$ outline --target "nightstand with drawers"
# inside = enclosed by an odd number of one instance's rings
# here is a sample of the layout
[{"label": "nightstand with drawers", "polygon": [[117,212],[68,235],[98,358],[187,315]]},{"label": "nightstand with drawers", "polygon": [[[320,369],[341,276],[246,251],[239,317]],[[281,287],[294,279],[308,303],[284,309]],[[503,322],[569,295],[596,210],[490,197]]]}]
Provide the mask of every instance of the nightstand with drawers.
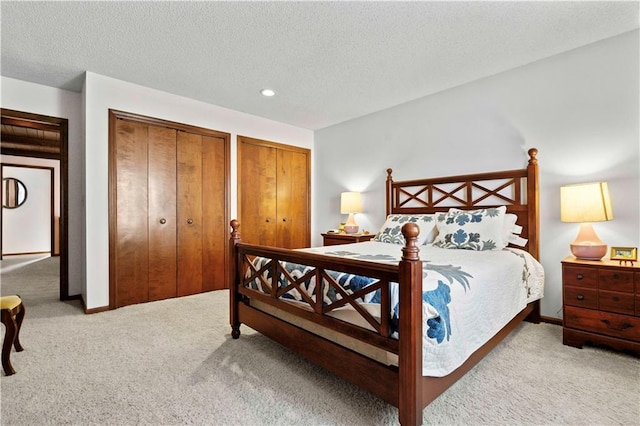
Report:
[{"label": "nightstand with drawers", "polygon": [[640,267],[637,263],[631,264],[621,264],[617,261],[606,260],[598,261],[579,260],[570,255],[562,261],[563,307],[563,344],[581,348],[585,343],[600,344],[608,346],[614,349],[631,351],[640,357]]},{"label": "nightstand with drawers", "polygon": [[336,233],[322,233],[323,241],[323,245],[326,246],[346,244],[369,241],[375,237],[375,234],[358,234]]}]

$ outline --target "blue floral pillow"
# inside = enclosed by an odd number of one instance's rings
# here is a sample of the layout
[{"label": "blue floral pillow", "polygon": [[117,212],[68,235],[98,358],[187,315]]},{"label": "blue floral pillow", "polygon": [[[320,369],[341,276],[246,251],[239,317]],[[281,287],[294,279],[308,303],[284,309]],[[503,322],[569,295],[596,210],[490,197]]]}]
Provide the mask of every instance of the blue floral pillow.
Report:
[{"label": "blue floral pillow", "polygon": [[436,231],[435,220],[435,214],[418,214],[414,215],[396,214],[390,214],[381,228],[372,241],[376,241],[401,245],[405,245],[405,240],[401,230],[402,226],[406,223],[412,222],[418,224],[420,231],[417,242],[418,245],[430,243],[434,240]]},{"label": "blue floral pillow", "polygon": [[436,223],[438,234],[433,244],[434,246],[449,249],[464,249],[481,251],[488,250],[498,250],[506,247],[507,243],[504,237],[504,221],[506,210],[505,206],[472,210],[464,210],[452,209],[448,212],[437,214]]}]

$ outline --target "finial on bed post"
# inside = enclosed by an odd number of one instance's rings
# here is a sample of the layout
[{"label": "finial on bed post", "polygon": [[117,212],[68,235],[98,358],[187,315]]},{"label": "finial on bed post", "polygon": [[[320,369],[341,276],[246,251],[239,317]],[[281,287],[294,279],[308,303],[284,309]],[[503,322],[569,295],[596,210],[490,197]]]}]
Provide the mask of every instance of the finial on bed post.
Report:
[{"label": "finial on bed post", "polygon": [[232,229],[231,236],[231,240],[235,242],[239,241],[240,239],[239,231],[238,231],[240,224],[238,220],[235,219],[231,220],[230,225]]},{"label": "finial on bed post", "polygon": [[419,260],[419,249],[416,244],[418,236],[420,232],[419,226],[416,224],[411,222],[404,225],[401,230],[406,242],[406,244],[402,249],[403,256],[402,257],[403,260],[414,261]]},{"label": "finial on bed post", "polygon": [[537,159],[538,149],[536,148],[531,148],[528,150],[529,160],[529,164],[537,164]]},{"label": "finial on bed post", "polygon": [[392,187],[393,181],[392,174],[392,170],[393,169],[389,168],[385,171],[387,172],[386,187],[386,215],[387,215],[391,214],[392,202]]}]

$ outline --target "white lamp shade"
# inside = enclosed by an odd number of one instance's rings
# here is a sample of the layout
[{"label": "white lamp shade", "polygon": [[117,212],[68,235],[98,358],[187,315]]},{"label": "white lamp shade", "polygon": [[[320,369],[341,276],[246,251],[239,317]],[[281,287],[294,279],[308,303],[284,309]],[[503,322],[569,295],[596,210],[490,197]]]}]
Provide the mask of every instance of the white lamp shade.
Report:
[{"label": "white lamp shade", "polygon": [[358,192],[342,192],[341,195],[341,214],[362,213],[362,205],[361,194]]},{"label": "white lamp shade", "polygon": [[606,221],[613,219],[613,215],[607,181],[591,183],[561,186],[561,222],[574,222],[578,223]]}]

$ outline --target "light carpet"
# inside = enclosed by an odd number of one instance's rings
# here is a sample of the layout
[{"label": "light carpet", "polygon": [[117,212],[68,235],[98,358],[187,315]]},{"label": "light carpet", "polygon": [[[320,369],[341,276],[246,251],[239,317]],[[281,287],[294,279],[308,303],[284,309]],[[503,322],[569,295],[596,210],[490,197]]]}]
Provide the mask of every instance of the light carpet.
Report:
[{"label": "light carpet", "polygon": [[[241,339],[231,340],[228,322],[228,290],[126,307],[92,315],[84,315],[79,302],[57,302],[58,286],[54,257],[2,274],[2,294],[21,293],[27,310],[20,339],[26,351],[11,354],[16,375],[1,378],[1,425],[384,425],[397,424],[397,409],[303,359],[243,325]],[[458,425],[640,425],[640,360],[625,354],[587,347],[581,350],[562,345],[561,326],[524,323],[477,366],[424,410],[425,424]]]}]

